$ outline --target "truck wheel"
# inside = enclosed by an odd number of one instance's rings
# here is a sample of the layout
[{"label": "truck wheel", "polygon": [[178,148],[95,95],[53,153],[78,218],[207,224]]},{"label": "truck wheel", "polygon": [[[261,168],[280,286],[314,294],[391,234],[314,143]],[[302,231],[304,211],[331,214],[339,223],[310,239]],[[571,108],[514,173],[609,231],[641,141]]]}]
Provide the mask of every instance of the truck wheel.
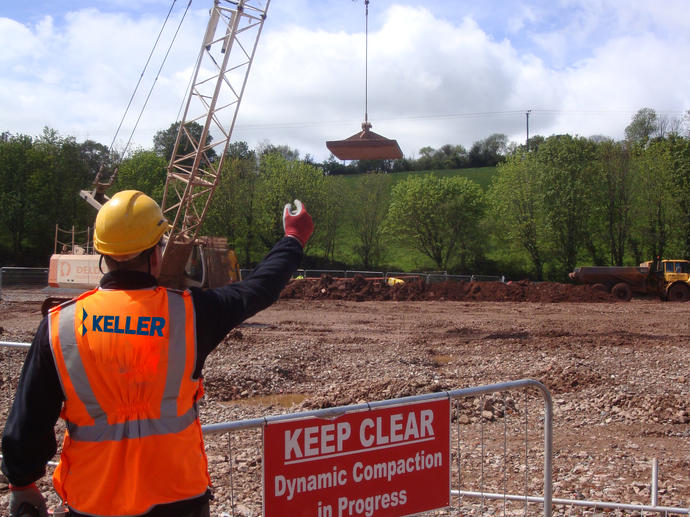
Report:
[{"label": "truck wheel", "polygon": [[690,298],[690,290],[687,285],[681,284],[674,284],[669,288],[667,298],[669,301],[676,302],[687,302]]},{"label": "truck wheel", "polygon": [[629,301],[632,297],[632,291],[630,287],[627,283],[621,282],[622,283],[615,284],[612,289],[611,292],[615,298],[621,301]]}]

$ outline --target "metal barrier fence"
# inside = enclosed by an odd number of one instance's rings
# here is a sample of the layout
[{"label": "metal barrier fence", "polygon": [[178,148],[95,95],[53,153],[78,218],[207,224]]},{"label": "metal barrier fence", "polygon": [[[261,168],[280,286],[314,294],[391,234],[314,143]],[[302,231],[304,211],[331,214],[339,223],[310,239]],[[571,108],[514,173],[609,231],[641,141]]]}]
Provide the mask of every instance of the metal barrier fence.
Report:
[{"label": "metal barrier fence", "polygon": [[[319,278],[323,275],[339,278],[353,278],[356,276],[361,276],[365,278],[381,278],[385,280],[391,277],[397,277],[408,278],[413,277],[418,278],[428,283],[435,283],[447,281],[460,282],[505,282],[505,276],[481,275],[456,275],[445,272],[426,272],[372,271],[350,270],[318,269],[299,269],[294,273],[293,278]],[[243,279],[252,272],[252,269],[240,269]]]},{"label": "metal barrier fence", "polygon": [[3,299],[3,295],[7,295],[7,292],[13,289],[32,289],[39,289],[48,286],[48,268],[42,268],[6,267],[0,267],[0,299]]},{"label": "metal barrier fence", "polygon": [[[206,439],[207,452],[212,469],[216,493],[227,500],[231,513],[221,513],[220,517],[261,515],[263,510],[260,486],[264,459],[262,437],[267,424],[302,418],[336,418],[351,412],[366,411],[397,405],[449,398],[452,403],[452,430],[451,443],[455,444],[450,459],[455,488],[450,491],[453,497],[449,509],[425,513],[425,515],[532,515],[539,513],[549,517],[555,508],[560,510],[559,515],[574,515],[574,508],[612,510],[637,516],[654,515],[690,515],[690,508],[658,506],[658,467],[655,459],[652,466],[651,504],[647,505],[576,499],[553,498],[552,456],[553,424],[552,400],[549,391],[538,381],[525,379],[516,381],[333,408],[212,424],[201,426]],[[0,347],[29,348],[29,343],[0,342]],[[543,441],[529,438],[538,430],[543,431]],[[13,393],[3,390],[10,405]],[[543,404],[536,402],[536,394],[543,400]],[[58,463],[51,461],[47,465],[54,468]],[[582,515],[599,515],[585,511]],[[514,396],[519,389],[523,396]],[[543,495],[528,495],[540,491]]]},{"label": "metal barrier fence", "polygon": [[47,286],[48,280],[48,268],[7,267],[2,267],[0,270],[0,289],[10,287],[30,287],[34,286],[43,287]]},{"label": "metal barrier fence", "polygon": [[[435,283],[447,281],[460,282],[505,282],[505,276],[479,275],[455,275],[444,272],[417,272],[342,270],[320,269],[298,269],[292,278],[300,277],[305,278],[319,278],[324,275],[340,278],[353,278],[358,275],[367,278],[381,278],[385,280],[391,277],[412,278],[418,278],[428,283]],[[0,272],[0,297],[3,289],[15,287],[21,288],[46,287],[48,283],[48,268],[10,267],[1,267]],[[241,277],[244,278],[251,273],[252,269],[240,269]]]},{"label": "metal barrier fence", "polygon": [[[449,398],[453,400],[452,413],[453,428],[451,461],[454,484],[450,509],[424,513],[424,515],[551,515],[555,508],[560,515],[595,515],[592,510],[611,510],[642,517],[651,514],[667,516],[690,515],[690,508],[658,506],[657,469],[653,468],[651,487],[652,502],[648,505],[577,499],[553,498],[552,457],[552,403],[549,391],[538,381],[526,379],[517,381],[341,407],[215,424],[202,426],[208,446],[217,454],[225,451],[224,458],[227,463],[228,484],[224,485],[224,480],[216,480],[216,487],[229,490],[232,511],[231,516],[262,515],[261,485],[264,457],[262,439],[266,425],[302,417],[335,418],[349,412],[364,411],[400,404]],[[213,440],[218,435],[225,435],[228,441],[225,445]],[[245,487],[242,496],[237,496],[236,484]],[[540,429],[544,439],[538,443],[534,435]],[[535,395],[544,400],[541,409]],[[574,513],[578,507],[585,513]],[[521,389],[521,396],[514,396]]]},{"label": "metal barrier fence", "polygon": [[[533,515],[537,506],[545,516],[552,516],[552,403],[550,393],[540,382],[529,379],[340,407],[215,424],[202,426],[209,445],[214,435],[227,435],[227,459],[229,463],[229,489],[234,516],[235,508],[243,508],[241,514],[261,514],[262,504],[255,494],[261,494],[262,466],[266,460],[261,440],[268,425],[300,418],[323,418],[332,419],[351,413],[450,398],[452,415],[451,458],[453,484],[451,508],[432,512],[439,515],[447,515],[449,511],[454,515],[490,514],[521,511],[526,515]],[[236,497],[236,485],[252,487],[248,496]],[[538,445],[529,435],[539,428],[543,428],[543,438]],[[541,496],[528,496],[529,491],[543,492]],[[522,390],[522,397],[513,396],[516,390]],[[535,403],[535,395],[542,399],[542,403]],[[519,491],[522,495],[512,495],[511,491]]]}]

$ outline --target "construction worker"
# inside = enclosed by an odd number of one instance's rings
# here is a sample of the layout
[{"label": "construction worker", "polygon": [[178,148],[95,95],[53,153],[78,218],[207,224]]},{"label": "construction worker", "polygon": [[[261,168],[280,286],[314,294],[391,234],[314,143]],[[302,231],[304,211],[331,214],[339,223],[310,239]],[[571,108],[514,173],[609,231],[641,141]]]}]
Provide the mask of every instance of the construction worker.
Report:
[{"label": "construction worker", "polygon": [[218,288],[177,291],[158,286],[156,279],[161,269],[165,233],[170,227],[157,203],[141,192],[129,190],[117,193],[98,211],[93,242],[108,268],[98,287],[52,310],[41,322],[27,355],[2,440],[2,470],[10,482],[10,517],[35,514],[47,517],[46,503],[35,482],[45,474],[45,466],[57,450],[54,426],[61,415],[67,426],[59,464],[53,475],[54,487],[72,516],[134,516],[201,517],[209,515],[210,483],[197,405],[202,393],[202,369],[206,359],[232,328],[273,303],[302,260],[303,248],[313,232],[312,218],[297,199],[294,211],[288,203],[283,210],[284,236],[245,280]]}]

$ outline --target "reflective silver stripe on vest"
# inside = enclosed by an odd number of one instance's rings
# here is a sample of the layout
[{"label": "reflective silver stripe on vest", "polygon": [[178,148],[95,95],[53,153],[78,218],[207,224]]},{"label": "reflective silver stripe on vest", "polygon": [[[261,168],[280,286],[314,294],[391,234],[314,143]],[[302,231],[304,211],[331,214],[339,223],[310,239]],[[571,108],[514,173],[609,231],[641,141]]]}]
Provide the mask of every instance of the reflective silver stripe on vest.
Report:
[{"label": "reflective silver stripe on vest", "polygon": [[180,294],[168,291],[169,344],[169,350],[168,369],[161,407],[161,418],[177,417],[177,399],[180,389],[186,363],[186,339],[185,324],[186,320],[184,300]]},{"label": "reflective silver stripe on vest", "polygon": [[79,398],[85,406],[88,413],[95,421],[94,427],[101,428],[107,425],[107,416],[101,407],[92,390],[77,346],[75,331],[75,317],[76,303],[61,309],[59,315],[59,337],[62,353],[70,379]]},{"label": "reflective silver stripe on vest", "polygon": [[185,329],[186,321],[185,306],[183,296],[177,293],[168,291],[168,317],[169,331],[168,364],[164,391],[160,411],[160,418],[135,420],[110,425],[107,421],[107,416],[98,402],[89,383],[83,363],[79,353],[75,331],[76,303],[62,308],[59,315],[59,339],[67,370],[78,397],[85,405],[88,413],[94,420],[94,424],[89,426],[80,426],[72,422],[66,422],[71,438],[76,440],[94,442],[132,438],[142,438],[148,436],[175,433],[183,430],[197,419],[197,407],[195,402],[182,416],[177,416],[177,400],[180,390],[186,363],[186,336]]}]

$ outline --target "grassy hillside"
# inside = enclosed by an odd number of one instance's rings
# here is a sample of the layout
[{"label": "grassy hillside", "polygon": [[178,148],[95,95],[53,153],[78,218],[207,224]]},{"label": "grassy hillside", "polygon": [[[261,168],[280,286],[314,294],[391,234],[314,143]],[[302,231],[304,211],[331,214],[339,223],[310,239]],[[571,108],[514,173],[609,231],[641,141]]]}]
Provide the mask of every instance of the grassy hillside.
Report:
[{"label": "grassy hillside", "polygon": [[[400,248],[387,242],[386,249],[380,268],[388,270],[415,271],[428,270],[435,270],[435,265],[431,260],[413,250]],[[391,187],[396,183],[405,179],[412,175],[434,174],[443,177],[460,175],[476,182],[486,191],[495,173],[496,167],[485,167],[483,168],[473,168],[448,170],[390,173]],[[358,241],[351,226],[347,224],[343,224],[339,227],[334,256],[335,261],[346,264],[353,268],[357,267],[358,258],[352,250]],[[351,187],[355,186],[363,175],[343,175],[347,185]],[[318,255],[322,253],[318,250],[312,249],[311,253]]]},{"label": "grassy hillside", "polygon": [[[434,174],[441,177],[452,176],[463,176],[477,183],[486,191],[496,171],[496,167],[483,167],[479,168],[475,168],[453,169],[405,172],[389,173],[393,184],[403,180],[413,175],[417,175]],[[344,175],[343,177],[349,185],[354,185],[362,175],[358,174],[352,175]]]}]

